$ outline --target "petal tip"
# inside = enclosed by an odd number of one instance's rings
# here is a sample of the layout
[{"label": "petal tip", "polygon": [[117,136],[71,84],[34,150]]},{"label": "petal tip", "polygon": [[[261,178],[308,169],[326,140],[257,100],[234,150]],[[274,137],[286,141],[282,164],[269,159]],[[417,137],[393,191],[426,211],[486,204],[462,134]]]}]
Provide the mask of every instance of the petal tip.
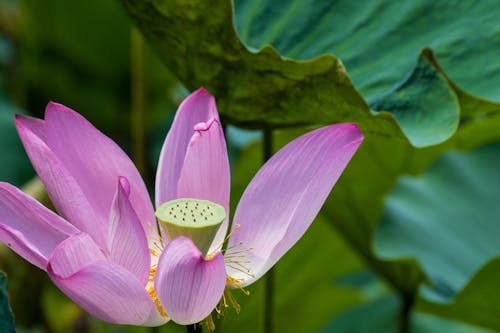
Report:
[{"label": "petal tip", "polygon": [[215,98],[208,90],[203,87],[202,87],[190,94],[183,102],[184,103],[185,103],[189,101],[206,103],[209,107],[209,111],[211,115],[214,119],[218,119],[219,118],[215,100]]},{"label": "petal tip", "polygon": [[364,136],[358,124],[354,123],[343,123],[339,124],[335,124],[324,127],[327,129],[332,133],[332,135],[338,136],[339,134],[339,130],[343,132],[344,132],[344,134],[348,136],[349,140],[349,144],[356,143],[360,143],[364,140]]},{"label": "petal tip", "polygon": [[345,126],[348,127],[352,128],[354,130],[360,131],[359,125],[355,123],[346,123]]},{"label": "petal tip", "polygon": [[120,190],[124,192],[124,194],[128,197],[130,194],[130,184],[127,178],[123,176],[119,176],[118,183]]},{"label": "petal tip", "polygon": [[29,116],[20,114],[15,114],[14,117],[14,121],[16,128],[24,128],[28,126],[28,124],[27,123],[31,121],[36,121],[43,122],[43,120]]},{"label": "petal tip", "polygon": [[361,142],[364,140],[364,136],[358,124],[352,123],[347,124],[349,125],[350,129],[352,132],[356,137],[353,141],[356,142]]},{"label": "petal tip", "polygon": [[46,111],[52,109],[57,109],[62,108],[65,106],[61,104],[53,101],[49,101],[47,104],[45,109]]},{"label": "petal tip", "polygon": [[213,97],[207,89],[203,87],[200,87],[200,88],[193,92],[191,95],[198,95],[200,96],[207,95],[211,97]]},{"label": "petal tip", "polygon": [[27,119],[29,117],[19,114],[15,114],[14,117],[14,121],[15,125],[18,130],[25,127],[24,123]]},{"label": "petal tip", "polygon": [[60,103],[55,102],[53,101],[49,101],[46,106],[45,111],[45,119],[49,118],[52,113],[57,112],[65,112],[71,114],[75,114],[79,115],[77,112],[70,108]]},{"label": "petal tip", "polygon": [[14,124],[18,133],[22,140],[26,135],[31,136],[30,132],[31,133],[40,138],[43,137],[43,132],[44,120],[20,114],[16,114],[14,117]]}]

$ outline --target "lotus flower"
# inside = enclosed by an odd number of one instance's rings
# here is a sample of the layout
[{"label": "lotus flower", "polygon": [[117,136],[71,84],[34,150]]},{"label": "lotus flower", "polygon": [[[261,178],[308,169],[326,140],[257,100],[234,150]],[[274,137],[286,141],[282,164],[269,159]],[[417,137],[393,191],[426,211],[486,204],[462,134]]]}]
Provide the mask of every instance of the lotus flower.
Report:
[{"label": "lotus flower", "polygon": [[260,169],[243,194],[235,213],[226,248],[222,249],[228,228],[230,183],[230,172],[225,141],[213,97],[202,88],[188,97],[180,106],[162,149],[156,179],[156,214],[161,222],[158,230],[154,210],[145,185],[133,163],[117,145],[77,113],[60,104],[48,103],[44,120],[21,116],[16,116],[16,126],[27,153],[60,216],[8,183],[0,183],[0,240],[34,265],[46,271],[54,283],[77,304],[92,315],[110,323],[152,326],[160,325],[171,319],[180,324],[196,323],[210,315],[231,288],[244,288],[266,273],[304,233],[315,217],[338,178],[364,138],[354,124],[331,125],[310,132],[294,140],[278,152]]}]

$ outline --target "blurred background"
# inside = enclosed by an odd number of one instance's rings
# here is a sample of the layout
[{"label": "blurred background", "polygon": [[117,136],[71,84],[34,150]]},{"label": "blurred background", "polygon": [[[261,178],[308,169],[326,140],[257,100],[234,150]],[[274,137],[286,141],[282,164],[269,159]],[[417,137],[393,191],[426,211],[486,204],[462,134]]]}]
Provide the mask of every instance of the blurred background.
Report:
[{"label": "blurred background", "polygon": [[[45,105],[52,100],[73,108],[121,146],[136,162],[150,188],[153,183],[159,151],[179,103],[189,92],[161,62],[136,30],[118,1],[0,0],[0,180],[11,183],[43,199],[43,190],[37,180],[15,130],[12,117],[17,113],[43,118]],[[397,332],[402,300],[386,280],[380,277],[324,215],[318,217],[306,235],[279,263],[276,270],[275,321],[278,332]],[[75,333],[106,332],[183,332],[185,328],[172,323],[159,328],[139,328],[106,324],[86,314],[55,287],[44,272],[31,265],[0,244],[0,270],[7,274],[9,297],[19,332]],[[256,130],[247,130],[225,126],[232,171],[232,211],[243,190],[262,163],[261,132]],[[241,307],[240,315],[228,310],[223,318],[215,322],[218,332],[259,332],[263,324],[263,280],[248,288],[252,295],[235,294]],[[422,313],[412,313],[412,328],[414,332],[491,332],[484,329]],[[275,150],[305,130],[277,130],[275,137]],[[51,206],[46,196],[43,203]]]}]

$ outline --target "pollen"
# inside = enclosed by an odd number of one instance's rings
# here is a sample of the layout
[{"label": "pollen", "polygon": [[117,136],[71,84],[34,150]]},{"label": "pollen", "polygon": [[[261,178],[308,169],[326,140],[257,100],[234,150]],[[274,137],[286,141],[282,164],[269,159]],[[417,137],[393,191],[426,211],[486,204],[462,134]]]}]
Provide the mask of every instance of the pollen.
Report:
[{"label": "pollen", "polygon": [[[152,261],[156,263],[164,248],[163,241],[158,227],[150,222],[147,222],[148,226],[155,232],[148,236],[149,250],[151,257]],[[146,290],[153,300],[161,316],[168,317],[168,315],[162,305],[156,293],[154,286],[154,280],[157,269],[157,265],[153,263],[150,269],[148,281],[146,285]]]},{"label": "pollen", "polygon": [[[224,291],[221,299],[218,304],[215,308],[215,312],[217,319],[219,319],[224,316],[224,312],[227,308],[232,307],[234,311],[239,315],[241,308],[235,297],[233,295],[231,290],[226,287]],[[211,331],[215,330],[215,325],[213,319],[212,314],[205,318],[205,324],[208,330]],[[229,285],[229,280],[233,285],[236,280],[228,276],[227,279]],[[250,294],[248,291],[244,290],[245,296]]]},{"label": "pollen", "polygon": [[[250,291],[247,290],[242,287],[242,279],[238,279],[228,276],[226,276],[226,283],[227,285],[235,287],[241,291],[246,295],[248,296],[250,295]],[[229,294],[230,290],[230,289],[226,288],[226,289]],[[238,306],[238,313],[239,311],[239,304]]]},{"label": "pollen", "polygon": [[205,320],[205,324],[206,326],[209,331],[214,331],[215,329],[215,324],[213,320],[211,313]]},{"label": "pollen", "polygon": [[154,278],[157,270],[157,266],[153,265],[150,270],[149,277],[146,289],[148,293],[149,293],[155,304],[159,312],[163,317],[167,317],[168,316],[159,299],[156,293],[156,291],[154,287]]},{"label": "pollen", "polygon": [[[224,316],[224,311],[231,306],[238,315],[241,309],[241,308],[236,298],[233,296],[232,289],[239,289],[244,295],[249,296],[250,292],[243,287],[244,279],[226,275],[226,287],[220,300],[214,311],[209,316],[205,318],[205,325],[209,331],[213,331],[215,327],[212,315],[215,313],[218,319]],[[250,261],[247,257],[248,253],[253,250],[253,247],[245,247],[243,241],[228,247],[222,250],[224,254],[224,260],[226,267],[230,267],[252,278],[256,276],[251,273],[251,269],[249,267]],[[231,236],[240,228],[240,224],[235,224],[218,248],[222,248],[223,244],[227,242]],[[206,258],[210,259],[216,254],[209,254]]]},{"label": "pollen", "polygon": [[153,285],[152,285],[148,287],[147,292],[149,293],[153,300],[161,316],[166,317],[168,316],[165,310],[161,304],[160,300],[159,300],[154,287]]},{"label": "pollen", "polygon": [[[242,272],[250,277],[255,277],[248,266],[250,262],[247,257],[247,253],[254,249],[251,247],[245,247],[243,242],[240,242],[224,249],[224,260],[226,267],[230,267],[241,272]],[[231,289],[235,288],[240,290],[244,294],[248,296],[251,293],[243,287],[243,283],[244,279],[240,279],[227,275],[226,278],[226,286],[221,299],[214,310],[218,319],[224,316],[224,311],[231,306],[238,315],[241,309],[241,308],[238,302],[234,296]],[[205,320],[206,326],[211,332],[215,327],[211,313]],[[224,242],[226,242],[231,235],[238,230],[240,226],[236,223],[233,227],[230,233],[225,238]]]}]

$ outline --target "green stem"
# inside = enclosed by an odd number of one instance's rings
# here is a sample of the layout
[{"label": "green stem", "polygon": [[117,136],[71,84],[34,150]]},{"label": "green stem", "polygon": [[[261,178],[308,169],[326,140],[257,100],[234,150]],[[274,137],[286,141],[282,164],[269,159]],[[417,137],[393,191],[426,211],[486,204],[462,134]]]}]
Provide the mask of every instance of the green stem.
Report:
[{"label": "green stem", "polygon": [[202,325],[198,323],[198,324],[187,325],[186,327],[187,329],[187,333],[201,333],[203,332]]},{"label": "green stem", "polygon": [[73,324],[73,328],[74,332],[79,333],[88,333],[91,331],[90,324],[90,318],[88,314],[86,313],[82,313],[76,320]]},{"label": "green stem", "polygon": [[414,301],[414,296],[412,295],[402,295],[401,298],[402,303],[401,306],[401,311],[399,321],[399,333],[410,333],[411,329],[411,312],[413,307]]},{"label": "green stem", "polygon": [[[274,306],[274,269],[270,269],[267,273],[265,277],[264,314],[264,322],[263,333],[272,333],[274,330],[273,324]],[[271,129],[263,129],[263,160],[264,164],[272,155],[273,151],[273,134]]]},{"label": "green stem", "polygon": [[263,132],[263,163],[264,163],[272,156],[273,152],[273,134],[272,129],[264,129]]},{"label": "green stem", "polygon": [[144,68],[144,45],[143,38],[136,28],[132,28],[131,35],[131,121],[132,143],[133,158],[137,168],[142,175],[144,179],[148,179],[145,174],[146,170],[145,143],[145,122],[144,118],[145,108],[145,91]]}]

